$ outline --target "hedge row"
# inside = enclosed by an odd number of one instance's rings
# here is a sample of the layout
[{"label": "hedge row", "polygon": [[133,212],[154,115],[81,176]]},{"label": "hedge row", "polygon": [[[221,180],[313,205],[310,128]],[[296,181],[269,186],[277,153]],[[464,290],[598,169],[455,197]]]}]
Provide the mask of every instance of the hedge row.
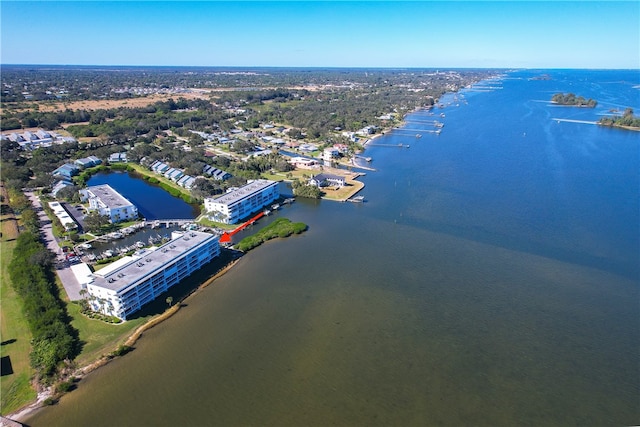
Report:
[{"label": "hedge row", "polygon": [[36,371],[40,382],[47,385],[55,374],[61,362],[68,359],[73,359],[80,349],[80,343],[77,330],[72,327],[64,303],[59,297],[59,293],[52,270],[52,255],[33,233],[25,232],[19,235],[9,268],[12,285],[21,299],[23,310],[32,334],[32,350],[30,356],[30,364]]}]

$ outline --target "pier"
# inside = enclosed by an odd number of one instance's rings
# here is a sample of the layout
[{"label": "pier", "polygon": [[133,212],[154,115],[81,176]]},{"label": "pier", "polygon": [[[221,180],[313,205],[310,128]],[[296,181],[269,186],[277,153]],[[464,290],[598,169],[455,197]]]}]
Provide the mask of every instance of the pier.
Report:
[{"label": "pier", "polygon": [[373,143],[369,143],[368,146],[375,146],[388,147],[405,148],[409,148],[410,146],[411,145],[399,143],[400,144],[389,144]]},{"label": "pier", "polygon": [[399,134],[403,136],[414,136],[418,138],[420,137],[422,133],[425,133],[440,134],[442,129],[438,128],[439,129],[395,129],[392,131],[396,134]]},{"label": "pier", "polygon": [[161,226],[168,228],[172,226],[181,226],[186,224],[195,223],[195,219],[160,219],[158,220],[154,220],[150,221],[148,220],[144,222],[144,225],[153,228],[157,228]]}]

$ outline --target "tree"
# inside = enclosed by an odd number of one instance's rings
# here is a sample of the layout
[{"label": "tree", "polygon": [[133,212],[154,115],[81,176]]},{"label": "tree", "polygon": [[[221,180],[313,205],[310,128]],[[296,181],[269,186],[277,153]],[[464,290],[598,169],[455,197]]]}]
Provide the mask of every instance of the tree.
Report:
[{"label": "tree", "polygon": [[168,296],[166,299],[167,304],[168,304],[170,308],[171,306],[173,301],[173,297],[172,296]]},{"label": "tree", "polygon": [[93,232],[100,232],[102,228],[110,224],[110,220],[108,216],[99,214],[97,211],[93,211],[86,215],[84,219],[85,227],[88,231]]}]

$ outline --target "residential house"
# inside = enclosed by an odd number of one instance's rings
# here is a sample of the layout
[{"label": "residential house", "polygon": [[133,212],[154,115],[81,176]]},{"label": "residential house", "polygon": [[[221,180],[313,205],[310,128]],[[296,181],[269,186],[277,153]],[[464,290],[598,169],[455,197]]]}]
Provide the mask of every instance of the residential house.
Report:
[{"label": "residential house", "polygon": [[326,173],[322,173],[314,176],[309,180],[309,184],[319,187],[325,187],[329,186],[344,187],[346,182],[344,177],[337,175]]},{"label": "residential house", "polygon": [[95,156],[90,156],[85,158],[77,159],[74,163],[84,169],[98,165],[102,163],[102,160],[98,158]]},{"label": "residential house", "polygon": [[79,167],[71,163],[67,163],[54,170],[52,173],[53,176],[63,178],[69,180],[74,176],[78,174],[80,171]]}]

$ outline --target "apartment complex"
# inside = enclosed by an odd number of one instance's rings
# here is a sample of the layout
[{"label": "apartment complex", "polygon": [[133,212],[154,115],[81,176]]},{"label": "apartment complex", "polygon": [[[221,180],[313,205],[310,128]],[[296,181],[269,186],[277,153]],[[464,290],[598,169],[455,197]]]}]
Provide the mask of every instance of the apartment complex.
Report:
[{"label": "apartment complex", "polygon": [[134,220],[138,218],[138,211],[137,207],[107,184],[102,185],[92,186],[80,191],[83,196],[89,200],[89,210],[96,210],[102,215],[109,216],[111,222],[115,223],[123,221]]},{"label": "apartment complex", "polygon": [[212,220],[219,222],[230,224],[234,224],[265,207],[272,203],[280,197],[278,186],[278,182],[268,180],[261,179],[250,182],[239,188],[229,192],[217,198],[205,198],[205,208]]},{"label": "apartment complex", "polygon": [[94,310],[115,316],[124,320],[186,277],[190,275],[220,254],[219,237],[208,233],[193,231],[183,233],[174,232],[170,241],[154,250],[147,249],[139,251],[135,255],[123,258],[91,275],[85,283],[89,296],[89,302]]}]

